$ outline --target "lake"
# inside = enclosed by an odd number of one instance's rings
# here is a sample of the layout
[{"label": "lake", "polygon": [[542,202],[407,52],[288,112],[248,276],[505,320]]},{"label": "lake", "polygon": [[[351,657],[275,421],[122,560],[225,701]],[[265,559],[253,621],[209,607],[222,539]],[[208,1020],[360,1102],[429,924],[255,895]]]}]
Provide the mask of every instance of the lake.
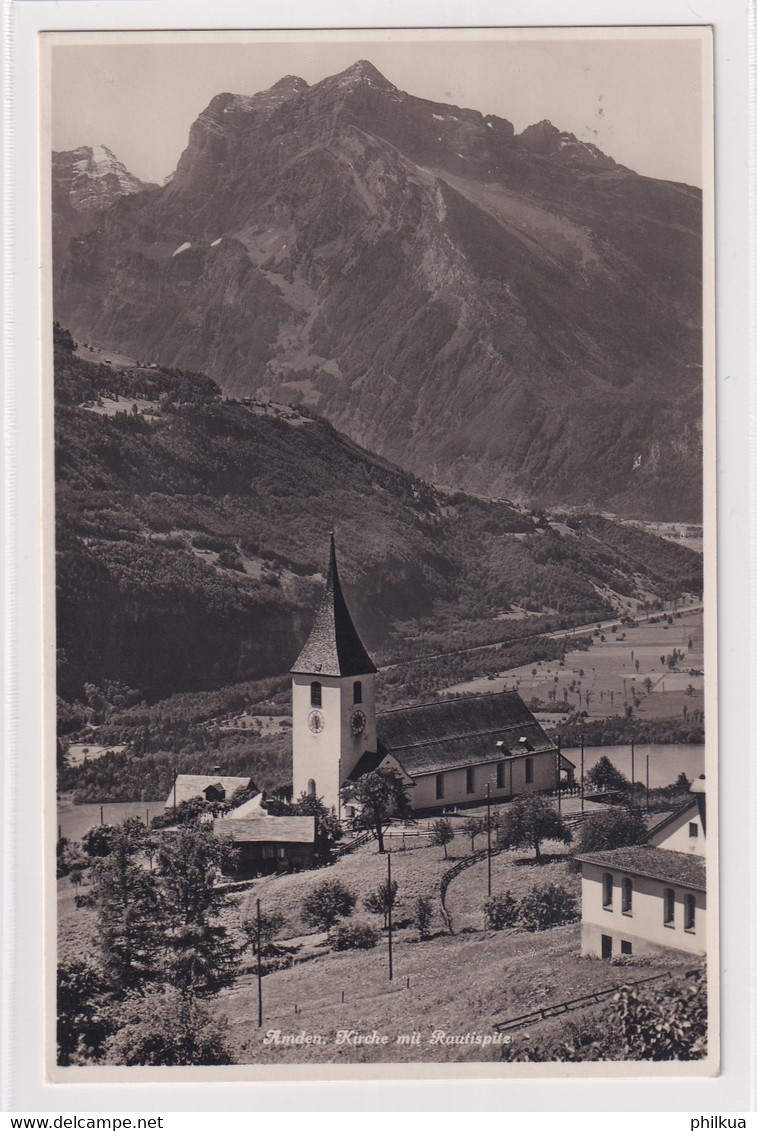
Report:
[{"label": "lake", "polygon": [[[698,778],[704,771],[704,745],[686,744],[636,744],[634,758],[635,780],[644,784],[646,772],[646,756],[649,755],[649,783],[652,788],[664,786],[673,783],[682,771],[690,779]],[[585,774],[605,754],[615,767],[631,780],[631,745],[614,746],[586,746],[584,752],[584,770]],[[580,774],[580,748],[564,748],[564,755],[575,764],[577,780]]]},{"label": "lake", "polygon": [[[100,804],[76,805],[69,801],[57,804],[57,821],[63,836],[71,840],[77,840],[92,827],[100,824]],[[116,803],[106,803],[102,805],[104,824],[115,824],[129,817],[138,817],[145,823],[147,811],[150,819],[164,812],[165,798],[158,801],[139,801]]]}]

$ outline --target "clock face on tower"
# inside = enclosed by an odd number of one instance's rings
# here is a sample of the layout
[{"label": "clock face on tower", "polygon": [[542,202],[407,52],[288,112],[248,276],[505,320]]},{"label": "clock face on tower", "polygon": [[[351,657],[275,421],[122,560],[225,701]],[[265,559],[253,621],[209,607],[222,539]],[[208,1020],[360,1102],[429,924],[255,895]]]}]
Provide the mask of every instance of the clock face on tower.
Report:
[{"label": "clock face on tower", "polygon": [[320,733],[324,729],[325,723],[324,715],[319,711],[315,710],[308,715],[308,726],[311,731],[316,734]]},{"label": "clock face on tower", "polygon": [[362,710],[357,710],[352,714],[350,722],[352,733],[356,736],[362,733],[366,724],[366,717]]}]

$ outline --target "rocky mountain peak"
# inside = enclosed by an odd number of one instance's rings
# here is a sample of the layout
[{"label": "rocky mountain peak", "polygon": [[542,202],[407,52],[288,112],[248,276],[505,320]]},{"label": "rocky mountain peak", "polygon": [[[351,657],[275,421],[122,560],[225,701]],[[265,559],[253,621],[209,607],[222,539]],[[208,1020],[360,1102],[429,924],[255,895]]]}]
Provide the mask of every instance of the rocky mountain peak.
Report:
[{"label": "rocky mountain peak", "polygon": [[198,118],[171,184],[111,213],[108,224],[77,242],[57,219],[60,285],[56,286],[56,317],[76,333],[125,353],[218,376],[227,394],[306,402],[357,441],[414,472],[457,487],[532,500],[688,517],[698,514],[700,456],[697,408],[701,374],[701,200],[698,191],[649,180],[625,170],[591,144],[542,120],[515,137],[510,121],[398,91],[365,59],[309,88],[294,75],[255,95],[218,95]]},{"label": "rocky mountain peak", "polygon": [[386,91],[397,91],[396,87],[386,79],[376,67],[370,61],[362,59],[358,61],[343,71],[322,81],[319,86],[347,87],[358,85],[368,85]]},{"label": "rocky mountain peak", "polygon": [[270,89],[271,92],[279,92],[290,91],[294,93],[299,93],[309,89],[309,84],[299,76],[287,75],[276,82]]},{"label": "rocky mountain peak", "polygon": [[152,187],[133,175],[107,146],[101,144],[93,146],[81,146],[73,150],[53,153],[53,180],[56,190],[68,197],[68,203],[75,212],[85,212],[110,206],[117,197],[128,195]]}]

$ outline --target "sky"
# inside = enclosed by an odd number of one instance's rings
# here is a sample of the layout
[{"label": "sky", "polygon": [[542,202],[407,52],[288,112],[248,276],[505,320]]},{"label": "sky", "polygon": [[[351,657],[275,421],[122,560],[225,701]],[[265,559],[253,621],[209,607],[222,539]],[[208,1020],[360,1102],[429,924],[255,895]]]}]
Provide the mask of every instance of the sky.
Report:
[{"label": "sky", "polygon": [[51,59],[48,111],[53,150],[104,143],[139,179],[160,183],[174,170],[188,139],[191,124],[217,93],[252,94],[293,73],[312,84],[366,57],[395,85],[413,95],[508,118],[518,131],[543,119],[594,144],[622,164],[649,176],[702,186],[702,59],[710,44],[698,29],[631,30],[619,36],[612,29],[500,32],[460,29],[453,32],[203,33],[53,33],[46,37]]}]

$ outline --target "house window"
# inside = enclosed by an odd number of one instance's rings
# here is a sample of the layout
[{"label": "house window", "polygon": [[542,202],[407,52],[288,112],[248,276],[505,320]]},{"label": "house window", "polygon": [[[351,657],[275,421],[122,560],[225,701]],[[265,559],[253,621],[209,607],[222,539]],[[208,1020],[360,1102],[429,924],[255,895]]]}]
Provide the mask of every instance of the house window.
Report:
[{"label": "house window", "polygon": [[664,891],[664,926],[673,928],[675,919],[675,893],[673,889],[667,888]]},{"label": "house window", "polygon": [[278,853],[279,859],[286,859],[286,849],[283,845],[278,848]]},{"label": "house window", "polygon": [[436,799],[439,800],[444,798],[444,774],[439,772],[436,776]]},{"label": "house window", "polygon": [[695,822],[689,822],[689,838],[698,838],[698,824]]},{"label": "house window", "polygon": [[603,909],[612,910],[613,900],[613,877],[611,873],[603,873]]},{"label": "house window", "polygon": [[312,707],[322,707],[322,687],[321,683],[317,681],[313,681],[310,686],[310,698]]},{"label": "house window", "polygon": [[622,910],[623,914],[632,915],[633,889],[633,881],[629,878],[624,878],[622,882]]},{"label": "house window", "polygon": [[362,681],[355,681],[353,685],[353,704],[361,704],[363,700],[362,697]]},{"label": "house window", "polygon": [[533,769],[533,758],[526,758],[525,763],[525,782],[528,784],[532,784],[534,780]]},{"label": "house window", "polygon": [[470,767],[466,769],[466,791],[469,795],[475,792],[475,773],[474,768]]},{"label": "house window", "polygon": [[501,762],[497,764],[496,771],[496,788],[501,789],[505,788],[505,764]]},{"label": "house window", "polygon": [[684,898],[684,930],[694,933],[695,929],[695,923],[696,905],[695,896],[691,894],[687,894]]},{"label": "house window", "polygon": [[620,948],[621,955],[632,955],[632,944],[630,941],[621,939],[621,943]]},{"label": "house window", "polygon": [[309,796],[314,797],[316,796],[316,784],[314,779],[309,779],[308,784],[307,791]]}]

